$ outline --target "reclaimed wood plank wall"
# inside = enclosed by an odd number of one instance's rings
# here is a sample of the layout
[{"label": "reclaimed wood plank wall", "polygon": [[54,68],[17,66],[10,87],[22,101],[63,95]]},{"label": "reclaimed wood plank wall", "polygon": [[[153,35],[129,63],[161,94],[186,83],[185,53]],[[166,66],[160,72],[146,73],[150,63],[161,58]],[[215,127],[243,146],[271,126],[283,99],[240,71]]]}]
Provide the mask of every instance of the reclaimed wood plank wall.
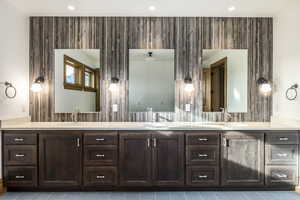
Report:
[{"label": "reclaimed wood plank wall", "polygon": [[[158,113],[165,118],[176,121],[223,121],[225,116],[221,113],[208,113],[202,112],[201,73],[201,63],[202,49],[248,49],[248,113],[233,113],[233,121],[269,121],[272,113],[272,97],[264,98],[257,93],[256,80],[262,76],[272,81],[273,55],[273,18],[231,18],[209,17],[30,17],[30,79],[31,83],[38,75],[44,75],[46,80],[43,91],[37,94],[30,92],[30,113],[33,121],[70,121],[70,113],[54,113],[54,49],[100,49],[100,58],[101,70],[100,74],[101,94],[100,101],[101,113],[80,113],[80,121],[147,121],[147,113],[128,113],[128,67],[129,63],[128,56],[128,49],[176,49],[175,62],[176,82],[175,103],[176,107],[174,113]],[[183,89],[183,79],[189,72],[192,77],[196,90],[192,95],[187,95]],[[110,93],[108,89],[111,77],[116,75],[121,79],[119,93],[115,94]],[[192,103],[192,112],[184,112],[185,103]],[[112,104],[119,104],[119,112],[112,113]]]}]

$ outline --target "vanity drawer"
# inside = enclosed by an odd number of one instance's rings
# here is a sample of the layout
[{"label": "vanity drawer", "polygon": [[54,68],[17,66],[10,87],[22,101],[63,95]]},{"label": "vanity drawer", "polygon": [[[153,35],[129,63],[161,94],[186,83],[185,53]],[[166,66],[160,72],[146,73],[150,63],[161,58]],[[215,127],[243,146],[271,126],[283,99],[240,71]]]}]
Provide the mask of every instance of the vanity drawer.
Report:
[{"label": "vanity drawer", "polygon": [[295,166],[298,162],[298,145],[266,145],[266,164],[279,164],[277,165],[284,164],[295,164]]},{"label": "vanity drawer", "polygon": [[85,167],[84,172],[84,186],[95,186],[93,187],[100,186],[113,186],[117,184],[117,169],[114,167]]},{"label": "vanity drawer", "polygon": [[37,169],[34,167],[5,167],[4,173],[5,181],[5,185],[8,187],[33,187],[37,186]]},{"label": "vanity drawer", "polygon": [[266,143],[269,144],[299,144],[298,135],[298,133],[296,132],[292,133],[270,133],[266,135]]},{"label": "vanity drawer", "polygon": [[29,134],[23,133],[11,133],[7,134],[4,134],[4,144],[7,145],[36,145],[37,143],[37,136],[36,134],[32,134],[28,133]]},{"label": "vanity drawer", "polygon": [[17,145],[9,145],[4,147],[4,164],[7,165],[36,165],[37,159],[37,157],[36,146],[30,145],[23,145],[25,146]]},{"label": "vanity drawer", "polygon": [[187,136],[186,137],[187,145],[219,145],[219,140],[220,142],[219,135],[220,134],[212,133],[189,133],[185,135]]},{"label": "vanity drawer", "polygon": [[85,133],[84,136],[84,144],[89,145],[117,145],[118,143],[118,136],[116,131],[110,131],[112,132],[98,133]]},{"label": "vanity drawer", "polygon": [[115,165],[117,164],[118,154],[117,148],[114,146],[102,146],[94,145],[84,146],[84,164],[87,165]]},{"label": "vanity drawer", "polygon": [[296,185],[298,184],[297,175],[297,167],[295,166],[267,166],[266,171],[266,184],[271,186],[272,185],[292,185],[290,186]]},{"label": "vanity drawer", "polygon": [[207,145],[205,146],[188,146],[186,149],[186,161],[188,165],[218,165],[219,161],[219,147],[214,145]]},{"label": "vanity drawer", "polygon": [[204,166],[198,167],[200,166],[192,166],[187,168],[187,179],[186,181],[187,185],[200,187],[213,186],[218,186],[219,184],[219,171],[218,167]]}]

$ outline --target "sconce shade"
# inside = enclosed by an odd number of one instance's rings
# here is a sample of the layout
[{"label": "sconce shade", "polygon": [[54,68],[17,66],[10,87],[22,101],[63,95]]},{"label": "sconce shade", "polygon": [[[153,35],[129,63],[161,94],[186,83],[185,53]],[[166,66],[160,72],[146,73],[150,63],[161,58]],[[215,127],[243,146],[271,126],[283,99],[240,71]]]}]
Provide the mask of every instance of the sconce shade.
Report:
[{"label": "sconce shade", "polygon": [[119,80],[117,77],[113,77],[111,80],[110,87],[109,85],[109,89],[111,92],[115,92],[118,91],[119,87],[118,88]]},{"label": "sconce shade", "polygon": [[35,80],[32,85],[31,87],[31,91],[35,93],[39,92],[43,89],[42,84],[43,84],[45,80],[44,77],[41,76],[36,79]]},{"label": "sconce shade", "polygon": [[187,76],[184,80],[185,86],[184,90],[187,92],[193,92],[195,90],[192,79],[190,76]]},{"label": "sconce shade", "polygon": [[272,90],[272,87],[269,81],[263,77],[260,77],[257,81],[257,83],[259,88],[259,92],[266,96],[270,94]]}]

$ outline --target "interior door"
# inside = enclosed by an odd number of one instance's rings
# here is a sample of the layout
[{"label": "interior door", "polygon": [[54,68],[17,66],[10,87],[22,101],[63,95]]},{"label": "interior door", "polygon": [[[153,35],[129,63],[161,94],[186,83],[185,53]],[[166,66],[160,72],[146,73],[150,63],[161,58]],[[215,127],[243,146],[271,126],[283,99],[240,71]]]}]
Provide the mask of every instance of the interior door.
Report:
[{"label": "interior door", "polygon": [[221,110],[225,108],[226,88],[226,67],[227,59],[225,58],[211,65],[211,111],[214,112],[218,112],[223,111]]},{"label": "interior door", "polygon": [[183,186],[184,184],[184,134],[180,133],[168,132],[164,131],[162,132],[156,132],[152,134],[153,148],[152,147],[153,167],[153,184],[156,186]]},{"label": "interior door", "polygon": [[152,185],[151,174],[151,134],[141,132],[133,133],[129,133],[123,132],[120,136],[120,145],[119,149],[120,163],[120,184],[123,186],[148,186]]},{"label": "interior door", "polygon": [[47,134],[39,134],[39,149],[39,183],[41,187],[59,187],[80,186],[81,184],[82,170],[81,166],[82,158],[81,160],[82,151],[81,138],[81,134],[65,133],[51,133]]},{"label": "interior door", "polygon": [[223,142],[222,149],[222,185],[227,186],[259,186],[264,185],[264,134],[260,133],[234,132],[228,132],[222,135]]}]

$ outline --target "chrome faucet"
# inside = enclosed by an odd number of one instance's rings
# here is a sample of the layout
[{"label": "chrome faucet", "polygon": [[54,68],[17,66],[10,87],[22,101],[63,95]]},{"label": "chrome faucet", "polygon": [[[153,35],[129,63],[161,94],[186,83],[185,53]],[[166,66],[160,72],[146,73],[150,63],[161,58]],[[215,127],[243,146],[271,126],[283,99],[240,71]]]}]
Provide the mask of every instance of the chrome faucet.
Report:
[{"label": "chrome faucet", "polygon": [[154,122],[155,122],[155,117],[153,115],[153,108],[152,107],[148,107],[147,110],[147,121]]},{"label": "chrome faucet", "polygon": [[72,111],[71,118],[72,122],[78,122],[79,120],[79,114],[80,112],[78,108],[77,107],[73,113]]},{"label": "chrome faucet", "polygon": [[220,108],[222,113],[223,113],[224,117],[224,121],[227,122],[231,121],[232,117],[233,116],[229,113],[227,111],[225,108]]}]

